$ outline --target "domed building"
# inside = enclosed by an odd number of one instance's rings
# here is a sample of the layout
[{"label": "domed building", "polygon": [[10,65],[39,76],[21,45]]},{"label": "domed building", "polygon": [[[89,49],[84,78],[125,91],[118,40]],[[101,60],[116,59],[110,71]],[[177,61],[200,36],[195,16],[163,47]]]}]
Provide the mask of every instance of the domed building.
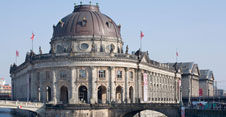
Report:
[{"label": "domed building", "polygon": [[121,26],[116,24],[111,18],[106,15],[101,13],[98,6],[94,5],[77,5],[72,13],[61,19],[57,25],[53,27],[53,35],[50,43],[51,47],[49,53],[43,54],[40,49],[40,54],[36,54],[32,51],[27,53],[25,62],[18,66],[14,64],[11,67],[10,72],[12,80],[12,96],[13,100],[38,102],[42,102],[56,104],[77,104],[114,103],[134,103],[138,102],[153,103],[179,103],[179,91],[181,76],[179,69],[173,68],[168,65],[157,62],[150,59],[148,52],[142,52],[139,50],[134,54],[128,54],[128,46],[124,52],[123,49],[123,41],[120,32]]}]

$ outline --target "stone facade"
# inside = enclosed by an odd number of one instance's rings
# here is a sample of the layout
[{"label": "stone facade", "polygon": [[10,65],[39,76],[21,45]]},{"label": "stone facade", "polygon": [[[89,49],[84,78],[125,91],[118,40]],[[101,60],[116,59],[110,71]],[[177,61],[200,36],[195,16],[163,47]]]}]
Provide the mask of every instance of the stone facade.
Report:
[{"label": "stone facade", "polygon": [[[55,56],[53,61],[52,56],[46,60],[36,60],[32,61],[36,64],[28,64],[26,67],[31,69],[22,68],[22,70],[20,65],[17,72],[13,73],[12,77],[13,89],[13,99],[16,100],[28,101],[26,100],[35,101],[47,102],[51,101],[56,104],[64,103],[61,101],[62,91],[66,91],[68,95],[66,103],[67,102],[71,104],[84,103],[105,103],[114,101],[119,102],[134,102],[139,99],[139,100],[144,101],[144,93],[147,93],[148,97],[148,102],[163,102],[167,103],[172,102],[179,101],[179,96],[175,97],[177,93],[179,93],[177,85],[180,79],[180,74],[176,74],[176,78],[174,71],[164,66],[160,67],[161,66],[152,67],[151,65],[139,63],[140,69],[137,69],[137,64],[136,60],[129,62],[127,57],[121,58],[116,58],[110,62],[108,57],[103,60],[97,60],[93,61],[91,57],[89,61],[78,60],[80,61],[72,60],[77,58],[75,57],[77,56],[59,55]],[[148,88],[147,92],[144,91],[143,86],[143,74],[147,74],[148,82]],[[49,56],[47,55],[38,55],[33,57]],[[80,89],[85,90],[85,95],[80,93],[83,93]],[[65,90],[61,89],[65,86]],[[131,56],[136,56],[134,55],[128,55]],[[144,59],[146,55],[142,58]],[[125,60],[118,60],[123,59]]]},{"label": "stone facade", "polygon": [[[190,99],[190,103],[193,97],[199,97],[199,78],[200,74],[199,70],[198,65],[192,62],[184,62],[180,63],[176,63],[178,64],[176,66],[181,70],[182,74],[182,80],[181,84],[182,88],[182,95],[183,99],[188,99],[188,102]],[[171,66],[175,65],[172,63],[171,63],[167,63]]]},{"label": "stone facade", "polygon": [[214,92],[214,76],[212,71],[210,70],[200,70],[199,86],[202,93],[201,97],[202,95],[202,97],[206,97],[210,96],[208,97],[213,97],[214,95],[213,96]]},{"label": "stone facade", "polygon": [[[40,54],[36,54],[32,51],[27,54],[25,62],[19,66],[15,65],[12,65],[10,70],[12,81],[13,100],[38,102],[42,102],[54,104],[80,104],[113,103],[135,103],[139,102],[144,103],[180,103],[180,91],[181,73],[175,68],[165,64],[154,61],[150,59],[147,52],[142,52],[139,50],[134,54],[129,54],[127,49],[125,53],[123,51],[123,42],[120,35],[120,27],[115,24],[113,20],[99,12],[99,7],[91,5],[80,5],[75,7],[74,12],[61,20],[54,28],[54,33],[50,43],[51,45],[50,53],[44,54],[40,51]],[[197,78],[192,76],[192,79]],[[90,111],[86,113],[92,113]]]}]

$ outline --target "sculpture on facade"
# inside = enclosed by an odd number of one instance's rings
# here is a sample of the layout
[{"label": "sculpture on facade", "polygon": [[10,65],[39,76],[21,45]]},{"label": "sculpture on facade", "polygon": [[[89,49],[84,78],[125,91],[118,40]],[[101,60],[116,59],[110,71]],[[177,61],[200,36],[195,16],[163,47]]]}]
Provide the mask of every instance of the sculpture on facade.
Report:
[{"label": "sculpture on facade", "polygon": [[129,49],[127,44],[126,49],[126,54],[128,54],[128,51]]},{"label": "sculpture on facade", "polygon": [[42,50],[40,45],[39,47],[39,52],[41,56],[42,54]]}]

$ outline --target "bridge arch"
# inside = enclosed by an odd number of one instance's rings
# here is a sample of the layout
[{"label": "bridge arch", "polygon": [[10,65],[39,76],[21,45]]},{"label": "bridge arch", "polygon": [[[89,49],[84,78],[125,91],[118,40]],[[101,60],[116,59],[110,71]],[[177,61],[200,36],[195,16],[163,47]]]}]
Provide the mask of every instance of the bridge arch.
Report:
[{"label": "bridge arch", "polygon": [[162,107],[164,108],[155,108],[145,109],[141,109],[130,111],[120,115],[120,117],[133,117],[137,114],[141,112],[148,111],[148,110],[153,111],[157,113],[159,113],[165,116],[170,117],[178,117],[180,115],[179,110],[179,108],[166,108]]},{"label": "bridge arch", "polygon": [[139,116],[140,114],[140,116],[145,115],[145,117],[147,116],[158,117],[168,117],[166,115],[160,112],[152,110],[145,110],[141,111],[139,113],[135,114],[135,116]]}]

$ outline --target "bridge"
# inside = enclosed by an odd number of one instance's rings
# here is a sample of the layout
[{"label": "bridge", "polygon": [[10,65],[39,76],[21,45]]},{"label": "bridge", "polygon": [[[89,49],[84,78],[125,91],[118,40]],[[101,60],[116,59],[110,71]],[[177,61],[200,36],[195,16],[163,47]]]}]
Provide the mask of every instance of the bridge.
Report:
[{"label": "bridge", "polygon": [[39,115],[41,115],[45,109],[45,104],[41,103],[34,102],[30,102],[14,101],[8,101],[0,100],[0,108],[16,109],[18,109],[25,110],[37,113]]},{"label": "bridge", "polygon": [[25,110],[37,113],[41,117],[46,114],[45,113],[46,110],[89,110],[108,109],[109,111],[109,115],[112,117],[132,117],[136,114],[144,110],[151,110],[159,112],[169,117],[176,117],[180,115],[180,108],[179,104],[175,104],[153,103],[126,103],[116,104],[118,103],[110,104],[56,104],[58,105],[52,104],[48,104],[33,102],[10,101],[0,101],[0,108],[18,109]]},{"label": "bridge", "polygon": [[[211,102],[215,102],[226,103],[226,96],[217,96],[219,97],[215,96],[216,97],[211,96],[209,97],[191,97],[190,101],[191,99],[191,103],[193,101],[204,101],[209,102],[207,101]],[[188,103],[189,98],[187,97],[183,97],[183,101],[184,103]]]},{"label": "bridge", "polygon": [[168,117],[179,117],[180,115],[180,105],[178,104],[174,104],[154,103],[130,103],[126,104],[124,103],[118,104],[114,103],[116,104],[65,104],[56,105],[50,104],[46,104],[46,109],[69,110],[93,110],[104,109],[108,109],[109,111],[109,115],[112,117],[132,117],[138,113],[144,110],[151,110],[159,112],[167,116]]}]

